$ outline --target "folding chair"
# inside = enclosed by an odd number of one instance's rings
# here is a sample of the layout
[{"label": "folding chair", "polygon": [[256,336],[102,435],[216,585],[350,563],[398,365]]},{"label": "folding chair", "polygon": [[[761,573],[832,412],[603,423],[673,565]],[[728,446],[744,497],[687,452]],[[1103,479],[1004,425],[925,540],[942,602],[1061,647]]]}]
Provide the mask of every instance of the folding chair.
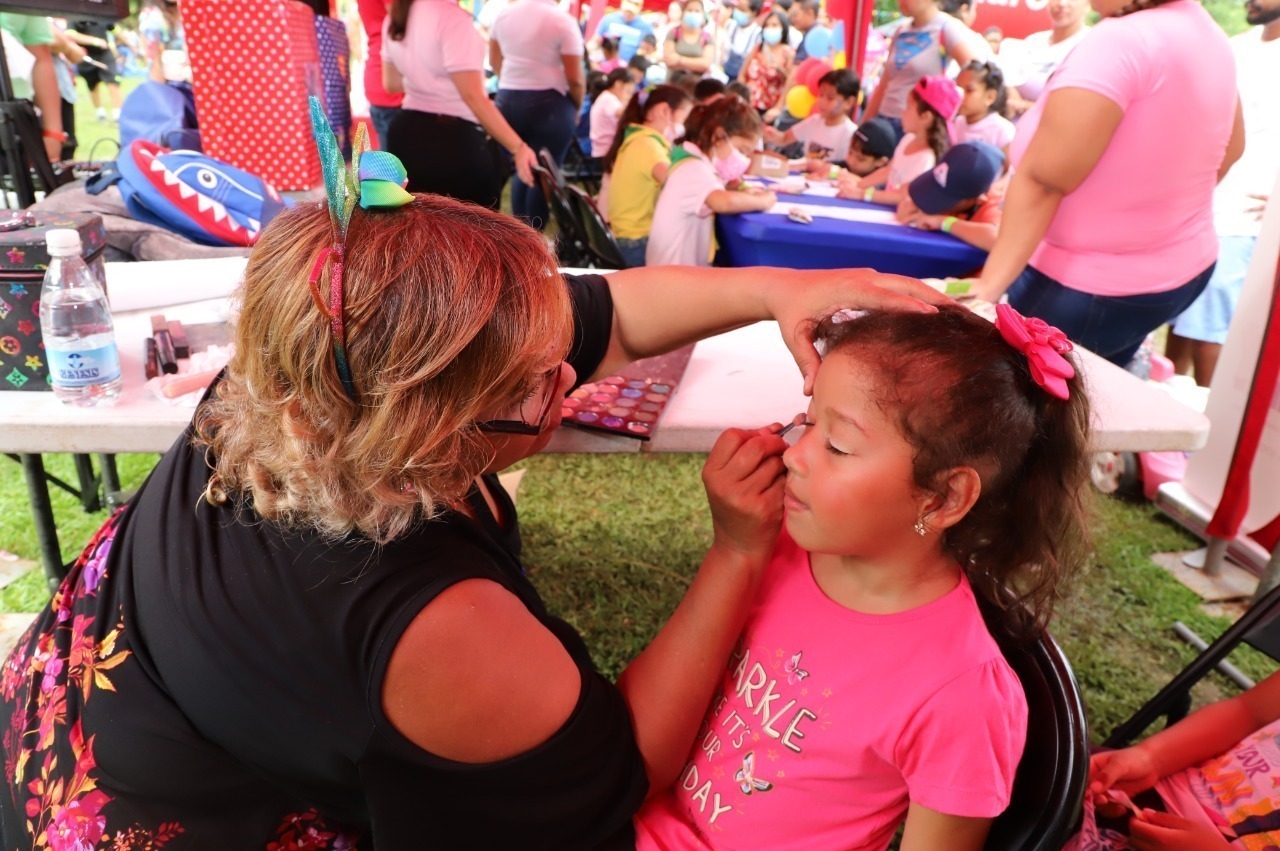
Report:
[{"label": "folding chair", "polygon": [[1032,643],[1002,637],[996,629],[992,631],[1005,657],[1021,681],[1028,705],[1028,725],[1026,745],[1015,776],[1010,805],[994,822],[984,848],[988,851],[1060,851],[1080,818],[1088,777],[1089,742],[1083,702],[1069,663],[1061,649],[1048,633]]},{"label": "folding chair", "polygon": [[594,196],[599,193],[603,172],[602,164],[599,158],[589,157],[578,144],[575,139],[568,148],[563,167],[564,176],[566,181],[582,186],[585,191]]},{"label": "folding chair", "polygon": [[588,251],[582,234],[583,230],[569,201],[562,190],[556,186],[554,176],[545,168],[540,165],[533,168],[535,180],[543,194],[557,227],[556,248],[557,259],[562,266],[579,267],[588,262]]},{"label": "folding chair", "polygon": [[1219,665],[1242,641],[1280,661],[1280,585],[1268,592],[1168,683],[1165,687],[1112,732],[1103,744],[1111,748],[1125,747],[1139,737],[1148,726],[1162,716],[1166,717],[1166,727],[1186,717],[1191,705],[1190,690],[1204,677]]},{"label": "folding chair", "polygon": [[609,226],[588,194],[576,185],[568,185],[566,189],[571,205],[582,227],[587,249],[587,253],[593,265],[598,268],[617,269],[627,269],[628,265]]},{"label": "folding chair", "polygon": [[540,166],[546,170],[553,178],[556,188],[563,194],[567,186],[564,173],[560,166],[556,163],[549,152],[546,148],[541,148],[537,153],[537,158]]}]

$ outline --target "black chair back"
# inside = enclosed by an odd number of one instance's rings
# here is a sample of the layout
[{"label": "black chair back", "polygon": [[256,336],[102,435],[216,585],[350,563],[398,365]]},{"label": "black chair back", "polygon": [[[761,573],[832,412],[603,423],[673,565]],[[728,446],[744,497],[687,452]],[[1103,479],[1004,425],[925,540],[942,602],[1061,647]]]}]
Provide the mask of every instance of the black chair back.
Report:
[{"label": "black chair back", "polygon": [[557,228],[556,251],[558,261],[564,266],[583,266],[588,260],[587,248],[582,232],[582,227],[564,192],[557,187],[553,175],[540,165],[533,168],[535,180],[543,194]]},{"label": "black chair back", "polygon": [[1280,584],[1252,604],[1250,608],[1167,684],[1164,688],[1141,707],[1127,720],[1115,728],[1104,743],[1107,747],[1118,748],[1127,746],[1140,736],[1151,724],[1163,716],[1168,724],[1175,723],[1186,715],[1191,705],[1190,692],[1194,685],[1214,669],[1243,641],[1275,659],[1280,660]]},{"label": "black chair back", "polygon": [[590,197],[579,186],[567,185],[567,193],[578,219],[582,226],[587,249],[594,264],[601,268],[616,269],[626,269],[627,265],[615,238],[607,223]]},{"label": "black chair back", "polygon": [[1022,683],[1028,706],[1028,729],[1025,749],[1015,777],[1010,805],[994,822],[984,848],[988,851],[1060,851],[1074,829],[1081,815],[1088,778],[1089,740],[1082,697],[1069,663],[1058,644],[1047,633],[1034,642],[1005,637],[992,630],[1003,653]]},{"label": "black chair back", "polygon": [[554,160],[549,152],[546,148],[541,148],[537,153],[537,158],[539,163],[552,177],[558,190],[563,193],[567,184],[562,169]]}]

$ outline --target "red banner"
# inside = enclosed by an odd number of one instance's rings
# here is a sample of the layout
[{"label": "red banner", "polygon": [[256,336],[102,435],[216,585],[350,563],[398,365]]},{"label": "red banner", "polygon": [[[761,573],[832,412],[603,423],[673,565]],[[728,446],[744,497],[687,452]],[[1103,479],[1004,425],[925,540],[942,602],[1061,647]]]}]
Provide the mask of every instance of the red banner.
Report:
[{"label": "red banner", "polygon": [[977,16],[973,29],[979,33],[983,33],[992,26],[999,27],[1004,37],[1021,39],[1032,33],[1051,29],[1052,24],[1047,8],[1048,0],[977,0],[976,10]]}]

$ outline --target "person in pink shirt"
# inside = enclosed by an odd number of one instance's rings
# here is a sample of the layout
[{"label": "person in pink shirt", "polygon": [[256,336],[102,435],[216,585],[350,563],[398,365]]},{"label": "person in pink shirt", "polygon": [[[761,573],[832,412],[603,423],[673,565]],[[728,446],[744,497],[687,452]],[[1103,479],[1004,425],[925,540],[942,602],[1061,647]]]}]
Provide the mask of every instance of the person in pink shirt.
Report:
[{"label": "person in pink shirt", "polygon": [[1243,131],[1232,55],[1226,36],[1196,0],[1090,0],[1103,19],[1065,59],[1041,96],[1021,120],[1010,152],[1015,174],[1005,201],[1004,224],[973,294],[993,302],[1006,293],[1015,309],[1061,327],[1070,338],[1120,366],[1126,366],[1148,333],[1183,311],[1206,286],[1218,255],[1211,208],[1214,187],[1243,151]]},{"label": "person in pink shirt", "polygon": [[[674,789],[652,798],[635,818],[638,851],[761,848],[882,850],[905,819],[903,850],[978,851],[994,818],[1007,807],[1026,735],[1027,703],[1020,683],[989,632],[977,599],[992,602],[993,627],[1009,634],[1042,630],[1059,587],[1083,563],[1089,408],[1062,334],[1001,305],[996,325],[954,304],[928,315],[865,313],[818,326],[827,351],[815,379],[802,437],[783,454],[785,525],[726,670]],[[1025,607],[1004,601],[1010,587],[1020,588]]]}]

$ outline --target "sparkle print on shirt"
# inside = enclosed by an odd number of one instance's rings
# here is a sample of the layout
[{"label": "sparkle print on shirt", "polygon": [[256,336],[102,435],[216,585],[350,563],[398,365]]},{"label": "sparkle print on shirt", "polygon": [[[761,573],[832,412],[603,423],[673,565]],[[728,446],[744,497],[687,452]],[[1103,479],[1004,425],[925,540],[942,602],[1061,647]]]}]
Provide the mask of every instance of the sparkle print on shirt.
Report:
[{"label": "sparkle print on shirt", "polygon": [[[811,673],[803,667],[803,651],[778,649],[763,652],[739,645],[730,657],[728,674],[702,725],[697,742],[698,756],[687,764],[676,790],[687,808],[704,816],[709,829],[724,830],[717,822],[731,812],[744,813],[750,797],[775,790],[785,776],[786,759],[802,753],[807,733],[829,729],[822,707],[811,709],[800,704],[810,691],[805,682]],[[823,690],[825,699],[833,694],[829,688]],[[727,768],[717,761],[731,760]]]}]

